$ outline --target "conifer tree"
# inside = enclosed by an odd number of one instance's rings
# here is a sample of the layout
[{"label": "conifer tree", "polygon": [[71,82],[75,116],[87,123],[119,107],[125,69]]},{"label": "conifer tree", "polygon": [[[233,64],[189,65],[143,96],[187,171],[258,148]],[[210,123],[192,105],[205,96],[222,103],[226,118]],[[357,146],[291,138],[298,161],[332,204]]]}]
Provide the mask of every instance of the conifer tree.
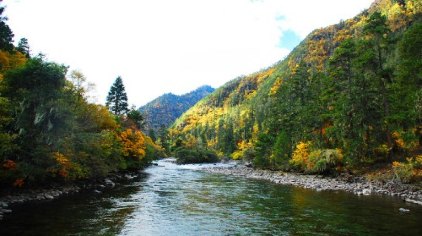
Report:
[{"label": "conifer tree", "polygon": [[106,100],[106,105],[107,107],[113,114],[118,115],[126,114],[129,111],[128,106],[128,100],[124,85],[122,80],[120,76],[118,77],[117,77],[115,81],[111,87],[107,97]]},{"label": "conifer tree", "polygon": [[[14,35],[9,27],[6,23],[7,18],[3,16],[4,10],[5,10],[4,6],[0,6],[0,50],[11,51],[13,50],[13,43],[12,45]],[[0,5],[2,1],[3,0],[0,0]]]}]

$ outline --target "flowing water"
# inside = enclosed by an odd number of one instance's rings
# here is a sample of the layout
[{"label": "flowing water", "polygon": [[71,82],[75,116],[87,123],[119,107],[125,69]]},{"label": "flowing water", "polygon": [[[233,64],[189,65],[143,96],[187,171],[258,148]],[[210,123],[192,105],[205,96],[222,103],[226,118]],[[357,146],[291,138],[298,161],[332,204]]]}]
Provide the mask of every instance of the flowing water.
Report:
[{"label": "flowing water", "polygon": [[[198,170],[202,167],[198,165],[187,165],[179,166],[167,160],[159,160],[157,165],[148,168],[138,177],[120,184],[113,189],[97,194],[91,191],[61,198],[48,202],[30,203],[14,207],[12,214],[6,216],[0,223],[0,235],[418,235],[422,235],[422,207],[406,203],[393,198],[378,196],[357,196],[343,192],[318,192],[290,186],[277,185],[266,181],[252,180],[238,177],[213,174]],[[411,210],[405,213],[399,212],[400,207]]]}]

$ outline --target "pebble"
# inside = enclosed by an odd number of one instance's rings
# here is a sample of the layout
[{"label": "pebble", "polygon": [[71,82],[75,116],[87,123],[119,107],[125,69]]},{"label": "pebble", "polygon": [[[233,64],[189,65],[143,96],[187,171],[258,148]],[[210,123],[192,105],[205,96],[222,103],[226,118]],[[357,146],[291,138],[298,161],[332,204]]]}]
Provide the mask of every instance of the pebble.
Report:
[{"label": "pebble", "polygon": [[383,194],[398,197],[408,202],[422,205],[422,190],[416,191],[413,186],[390,182],[384,183],[373,181],[366,181],[364,177],[357,177],[349,176],[346,178],[331,178],[318,175],[305,175],[294,173],[275,172],[264,170],[254,169],[247,167],[238,165],[230,168],[220,167],[213,167],[202,169],[208,172],[246,177],[247,178],[261,179],[268,180],[275,183],[291,185],[303,187],[309,189],[313,189],[317,191],[334,190],[340,190],[354,193],[359,196],[367,196],[373,194]]}]

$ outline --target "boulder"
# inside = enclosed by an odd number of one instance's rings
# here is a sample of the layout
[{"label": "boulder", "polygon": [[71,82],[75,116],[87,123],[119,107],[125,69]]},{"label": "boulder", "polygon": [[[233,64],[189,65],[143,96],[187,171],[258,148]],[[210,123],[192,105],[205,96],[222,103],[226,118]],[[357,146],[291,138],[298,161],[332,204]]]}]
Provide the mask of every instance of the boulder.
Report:
[{"label": "boulder", "polygon": [[367,188],[362,190],[362,194],[367,196],[371,194],[372,191],[370,191],[372,190]]}]

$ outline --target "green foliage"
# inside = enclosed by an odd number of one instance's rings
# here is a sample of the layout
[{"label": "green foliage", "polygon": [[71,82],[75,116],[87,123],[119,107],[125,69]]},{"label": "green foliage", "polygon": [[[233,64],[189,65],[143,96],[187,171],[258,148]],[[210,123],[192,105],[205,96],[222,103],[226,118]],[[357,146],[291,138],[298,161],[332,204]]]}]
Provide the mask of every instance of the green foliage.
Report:
[{"label": "green foliage", "polygon": [[101,177],[113,172],[121,170],[142,168],[152,161],[158,155],[162,155],[161,148],[154,144],[152,140],[139,131],[139,111],[132,113],[126,117],[121,117],[120,122],[105,107],[88,103],[85,96],[85,91],[82,85],[85,80],[83,76],[74,76],[73,84],[65,79],[66,67],[50,62],[45,61],[42,57],[29,58],[26,64],[17,68],[8,70],[0,82],[0,107],[1,119],[0,128],[2,132],[0,136],[0,162],[3,166],[0,172],[0,185],[6,184],[20,187],[29,184],[34,184],[51,181],[65,180],[70,181],[74,180]]},{"label": "green foliage", "polygon": [[[349,20],[313,32],[282,61],[262,71],[230,81],[191,108],[177,120],[170,131],[173,141],[191,135],[219,153],[239,159],[248,153],[256,167],[274,169],[289,169],[293,167],[306,172],[315,173],[325,173],[334,172],[343,165],[357,168],[376,162],[390,163],[407,155],[416,155],[422,144],[422,129],[421,50],[421,5],[411,0],[399,4],[386,0],[380,0],[368,10]],[[295,155],[296,144],[300,144],[305,139],[313,144],[300,155]]]},{"label": "green foliage", "polygon": [[143,106],[138,109],[145,117],[145,130],[154,130],[155,133],[160,130],[163,126],[167,128],[181,115],[187,110],[194,105],[200,100],[205,97],[209,94],[215,90],[209,86],[203,86],[193,91],[183,95],[176,95],[169,93],[161,96],[157,98]]},{"label": "green foliage", "polygon": [[129,111],[128,106],[128,100],[124,85],[122,80],[120,76],[118,77],[117,77],[110,89],[110,90],[106,99],[106,105],[112,113],[118,116],[119,115],[125,114]]},{"label": "green foliage", "polygon": [[18,43],[18,45],[16,49],[16,50],[20,52],[28,58],[30,57],[30,49],[28,41],[26,38],[21,38]]},{"label": "green foliage", "polygon": [[406,162],[398,162],[396,161],[392,163],[392,166],[394,174],[394,178],[403,183],[407,183],[420,181],[422,178],[422,155],[419,155],[413,158],[408,158],[407,157]]},{"label": "green foliage", "polygon": [[[11,51],[13,50],[13,43],[12,45],[14,35],[13,34],[10,28],[6,23],[7,18],[3,16],[3,13],[5,8],[2,6],[0,6],[0,50]],[[1,3],[3,1],[0,1],[0,5]]]},{"label": "green foliage", "polygon": [[178,149],[175,151],[175,155],[178,164],[182,164],[201,163],[212,163],[220,161],[216,153],[211,150],[204,149],[200,148],[189,148],[183,147]]}]

